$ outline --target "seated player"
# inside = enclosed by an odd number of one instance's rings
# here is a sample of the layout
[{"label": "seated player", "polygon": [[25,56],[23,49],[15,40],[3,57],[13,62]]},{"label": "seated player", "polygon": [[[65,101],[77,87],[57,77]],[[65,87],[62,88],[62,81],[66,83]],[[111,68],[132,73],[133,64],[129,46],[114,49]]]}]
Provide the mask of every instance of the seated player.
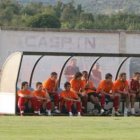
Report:
[{"label": "seated player", "polygon": [[43,82],[43,89],[44,89],[48,92],[50,97],[54,102],[55,109],[55,113],[60,113],[59,108],[59,95],[57,91],[57,73],[56,72],[52,72],[50,76],[50,78]]},{"label": "seated player", "polygon": [[128,81],[126,79],[126,73],[120,73],[118,80],[117,79],[114,83],[114,88],[113,86],[114,89],[113,90],[114,94],[118,95],[125,100],[126,106],[125,104],[124,115],[125,116],[129,115],[128,114],[129,101],[130,99],[129,88]]},{"label": "seated player", "polygon": [[33,108],[35,113],[37,113],[36,103],[35,98],[34,98],[32,93],[29,89],[28,82],[24,81],[26,82],[22,82],[21,86],[21,90],[18,90],[18,94],[17,92],[18,96],[18,107],[20,111],[20,115],[23,116],[25,108],[25,103],[30,102],[31,102]]},{"label": "seated player", "polygon": [[37,82],[36,85],[36,90],[33,91],[33,95],[36,99],[36,104],[37,110],[38,112],[36,113],[40,114],[40,111],[41,107],[45,106],[46,111],[48,114],[49,117],[51,114],[51,101],[48,93],[44,90],[43,89],[42,83],[41,82]]},{"label": "seated player", "polygon": [[135,110],[134,106],[136,98],[138,98],[139,100],[140,96],[140,82],[139,84],[140,77],[140,73],[139,72],[135,72],[137,73],[134,73],[133,77],[130,81],[129,86],[130,91],[130,95],[131,109],[131,114],[134,115],[135,114]]},{"label": "seated player", "polygon": [[87,71],[83,71],[82,74],[83,75],[82,78],[83,84],[84,82],[84,87],[85,91],[88,96],[88,100],[95,105],[95,108],[99,110],[100,113],[101,105],[100,107],[100,102],[98,96],[98,94],[96,92],[96,88],[94,86],[93,82],[88,79],[88,72]]},{"label": "seated player", "polygon": [[64,85],[65,90],[61,92],[60,96],[61,98],[61,106],[65,105],[67,110],[68,110],[69,114],[69,116],[73,116],[72,111],[72,107],[75,103],[76,104],[77,112],[78,112],[78,116],[81,116],[81,102],[79,96],[75,93],[70,90],[71,88],[71,86],[69,82],[66,82]]},{"label": "seated player", "polygon": [[81,81],[82,75],[82,73],[81,72],[77,72],[74,76],[74,78],[70,81],[71,87],[71,91],[77,94],[81,99],[82,103],[82,107],[84,110],[85,113],[87,108],[87,103],[88,97],[86,93],[85,92],[84,88],[84,84],[82,80]]},{"label": "seated player", "polygon": [[105,101],[106,99],[110,101],[113,101],[113,108],[114,106],[113,110],[115,110],[115,114],[113,111],[114,114],[112,115],[120,115],[118,111],[119,105],[119,96],[117,94],[113,94],[112,92],[113,88],[112,75],[113,74],[107,73],[105,76],[105,80],[102,80],[99,84],[97,91],[100,95],[101,97],[101,104],[102,110],[101,108],[101,113],[104,113]]}]

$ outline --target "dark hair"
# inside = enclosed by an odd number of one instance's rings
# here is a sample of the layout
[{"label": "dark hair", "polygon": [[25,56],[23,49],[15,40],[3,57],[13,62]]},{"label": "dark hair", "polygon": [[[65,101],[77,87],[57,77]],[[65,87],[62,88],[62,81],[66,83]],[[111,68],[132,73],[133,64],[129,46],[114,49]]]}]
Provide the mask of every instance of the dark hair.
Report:
[{"label": "dark hair", "polygon": [[65,89],[66,87],[71,85],[70,82],[65,82],[64,85]]},{"label": "dark hair", "polygon": [[126,75],[126,74],[127,73],[124,72],[120,73],[119,77],[121,78],[122,77]]},{"label": "dark hair", "polygon": [[42,82],[37,82],[36,84],[36,88],[38,85],[42,85]]},{"label": "dark hair", "polygon": [[82,77],[82,73],[81,72],[77,72],[74,76],[74,79],[77,79],[78,77]]},{"label": "dark hair", "polygon": [[23,87],[27,84],[29,83],[26,81],[25,81],[21,83],[21,89],[23,89]]},{"label": "dark hair", "polygon": [[135,76],[140,74],[139,72],[135,72],[134,75]]},{"label": "dark hair", "polygon": [[106,79],[112,78],[112,74],[111,73],[107,73],[105,76],[105,80]]},{"label": "dark hair", "polygon": [[56,72],[52,72],[51,75],[52,76],[57,76],[57,73]]},{"label": "dark hair", "polygon": [[83,71],[82,74],[82,75],[87,74],[89,73],[87,71]]}]

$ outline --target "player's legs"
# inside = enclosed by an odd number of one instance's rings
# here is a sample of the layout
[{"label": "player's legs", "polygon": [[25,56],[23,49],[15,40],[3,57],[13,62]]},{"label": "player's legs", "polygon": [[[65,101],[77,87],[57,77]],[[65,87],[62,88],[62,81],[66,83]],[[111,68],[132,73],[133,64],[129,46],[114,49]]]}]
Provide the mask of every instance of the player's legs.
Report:
[{"label": "player's legs", "polygon": [[30,101],[31,101],[32,107],[34,111],[34,113],[40,115],[40,110],[42,103],[41,101],[36,99],[37,98],[31,98]]},{"label": "player's legs", "polygon": [[99,95],[96,93],[89,93],[88,96],[88,100],[92,103],[94,104],[95,108],[99,110],[100,113],[101,107],[99,99]]},{"label": "player's legs", "polygon": [[82,103],[82,107],[85,114],[87,112],[87,108],[88,96],[86,95],[82,96],[80,96],[81,98]]},{"label": "player's legs", "polygon": [[75,102],[77,110],[78,116],[81,116],[81,110],[82,106],[81,108],[81,102],[79,101],[77,102]]},{"label": "player's legs", "polygon": [[118,115],[116,116],[120,115],[119,111],[120,101],[120,96],[121,98],[120,94],[117,94],[117,93],[113,95],[113,106],[112,115]]},{"label": "player's legs", "polygon": [[18,107],[20,111],[20,114],[23,115],[25,109],[25,105],[26,99],[22,97],[19,97],[18,102]]},{"label": "player's legs", "polygon": [[63,110],[63,106],[65,106],[65,101],[62,99],[60,99],[60,109],[61,113]]},{"label": "player's legs", "polygon": [[128,94],[123,94],[121,95],[125,102],[124,117],[125,116],[129,115],[128,114],[128,110],[130,101],[130,95]]},{"label": "player's legs", "polygon": [[131,106],[131,114],[134,115],[135,114],[135,110],[134,106],[135,104],[136,94],[134,93],[132,94],[130,94],[130,98]]},{"label": "player's legs", "polygon": [[67,111],[69,112],[69,116],[70,116],[74,115],[72,113],[72,108],[73,102],[71,101],[65,101]]},{"label": "player's legs", "polygon": [[101,107],[101,114],[104,113],[105,101],[105,95],[104,94],[100,94],[101,96],[100,95],[101,99],[100,97]]},{"label": "player's legs", "polygon": [[53,97],[54,101],[55,111],[56,113],[60,113],[59,108],[59,97],[58,93],[53,93]]},{"label": "player's legs", "polygon": [[51,101],[48,101],[46,104],[46,111],[48,114],[48,116],[51,116],[51,112],[52,106]]},{"label": "player's legs", "polygon": [[106,94],[108,95],[102,94],[101,94],[100,98],[101,96],[101,101],[100,99],[101,103],[101,114],[105,113],[104,112],[105,104],[107,99],[109,102],[115,101],[114,100],[114,96],[112,95]]},{"label": "player's legs", "polygon": [[60,113],[59,108],[59,94],[57,93],[49,93],[50,98],[53,100],[54,104],[55,111],[56,113]]}]

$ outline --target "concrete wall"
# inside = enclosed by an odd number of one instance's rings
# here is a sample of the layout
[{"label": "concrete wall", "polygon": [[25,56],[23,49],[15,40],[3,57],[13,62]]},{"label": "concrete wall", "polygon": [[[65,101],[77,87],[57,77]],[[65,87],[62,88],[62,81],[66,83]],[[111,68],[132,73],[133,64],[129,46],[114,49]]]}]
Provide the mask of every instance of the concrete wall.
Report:
[{"label": "concrete wall", "polygon": [[65,31],[59,32],[61,31],[33,31],[17,30],[13,30],[1,29],[0,32],[0,67],[1,67],[7,56],[13,52],[18,51],[52,51],[63,52],[61,51],[68,52],[79,52],[79,48],[81,53],[82,52],[99,52],[104,53],[111,52],[118,53],[120,50],[120,45],[123,45],[123,43],[120,43],[120,33],[118,32],[91,32],[79,31],[75,32]]},{"label": "concrete wall", "polygon": [[[37,51],[44,52],[42,51],[61,52],[81,52],[106,53],[139,53],[140,51],[140,33],[138,32],[110,31],[98,31],[82,30],[78,31],[68,30],[44,30],[18,29],[11,29],[5,28],[7,29],[1,29],[0,32],[0,69],[8,56],[13,52],[18,51]],[[114,73],[115,73],[118,66],[122,60],[122,58],[116,60],[115,58],[113,59],[106,59],[102,60],[99,62],[102,66],[104,73],[112,71],[115,69]],[[128,72],[129,66],[129,60],[122,69],[122,71],[127,69]]]}]

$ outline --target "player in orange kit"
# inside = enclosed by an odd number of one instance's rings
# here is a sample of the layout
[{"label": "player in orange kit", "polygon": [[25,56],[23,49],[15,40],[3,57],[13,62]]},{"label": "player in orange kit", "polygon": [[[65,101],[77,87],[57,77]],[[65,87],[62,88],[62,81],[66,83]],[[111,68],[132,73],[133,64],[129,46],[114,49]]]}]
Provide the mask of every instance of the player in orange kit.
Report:
[{"label": "player in orange kit", "polygon": [[83,71],[82,73],[83,77],[82,75],[82,80],[84,84],[85,93],[88,95],[88,100],[95,105],[95,109],[98,109],[99,113],[101,108],[100,102],[98,96],[98,94],[96,92],[96,87],[95,89],[94,85],[92,81],[88,79],[88,72],[87,71]]},{"label": "player in orange kit", "polygon": [[37,82],[36,85],[36,90],[33,91],[33,95],[36,99],[36,103],[37,109],[38,112],[36,113],[40,114],[40,110],[41,106],[44,106],[45,104],[46,114],[47,112],[49,117],[51,114],[51,101],[48,93],[44,90],[43,89],[42,83],[41,82]]},{"label": "player in orange kit", "polygon": [[86,112],[87,107],[87,103],[88,97],[86,93],[85,94],[84,84],[82,80],[81,81],[82,75],[82,73],[81,72],[77,72],[74,76],[74,77],[70,82],[71,86],[71,90],[78,95],[81,99],[82,103],[82,107],[84,108],[84,112]]},{"label": "player in orange kit", "polygon": [[139,72],[135,72],[133,75],[133,76],[129,83],[130,95],[131,109],[131,114],[134,115],[135,115],[135,110],[134,106],[135,102],[136,99],[140,99],[140,82],[139,84],[140,77],[140,73]]},{"label": "player in orange kit", "polygon": [[47,93],[48,92],[50,97],[54,102],[55,109],[55,113],[60,113],[59,108],[59,95],[57,89],[58,91],[58,89],[57,85],[58,87],[57,83],[58,85],[57,80],[57,73],[56,72],[52,72],[50,76],[50,78],[43,82],[43,87],[46,91],[47,89]]},{"label": "player in orange kit", "polygon": [[130,97],[129,90],[129,85],[126,79],[126,73],[122,73],[119,75],[119,79],[114,82],[114,89],[113,90],[114,94],[116,94],[125,100],[126,104],[124,112],[124,116],[127,116],[128,114],[128,110]]},{"label": "player in orange kit", "polygon": [[81,116],[81,102],[79,96],[75,93],[71,91],[71,86],[69,82],[66,82],[64,85],[65,90],[61,92],[60,96],[61,98],[61,106],[65,105],[67,110],[68,110],[69,114],[69,116],[70,116],[74,115],[72,113],[72,107],[75,103],[76,104],[78,116]]},{"label": "player in orange kit", "polygon": [[101,104],[102,110],[101,108],[101,113],[104,113],[105,101],[106,99],[110,101],[113,101],[113,106],[114,108],[112,109],[116,111],[112,113],[115,113],[112,115],[120,115],[118,111],[119,105],[119,96],[117,94],[113,94],[113,85],[112,78],[112,74],[108,73],[105,75],[105,80],[102,80],[99,84],[97,91],[99,94],[100,92],[101,98]]},{"label": "player in orange kit", "polygon": [[26,82],[22,82],[21,86],[21,90],[18,90],[18,94],[17,92],[18,96],[18,107],[20,111],[20,115],[23,116],[25,108],[25,103],[30,102],[31,102],[32,106],[34,110],[34,112],[35,114],[37,110],[36,106],[36,102],[35,98],[34,98],[32,93],[29,89],[28,82],[24,81]]}]

